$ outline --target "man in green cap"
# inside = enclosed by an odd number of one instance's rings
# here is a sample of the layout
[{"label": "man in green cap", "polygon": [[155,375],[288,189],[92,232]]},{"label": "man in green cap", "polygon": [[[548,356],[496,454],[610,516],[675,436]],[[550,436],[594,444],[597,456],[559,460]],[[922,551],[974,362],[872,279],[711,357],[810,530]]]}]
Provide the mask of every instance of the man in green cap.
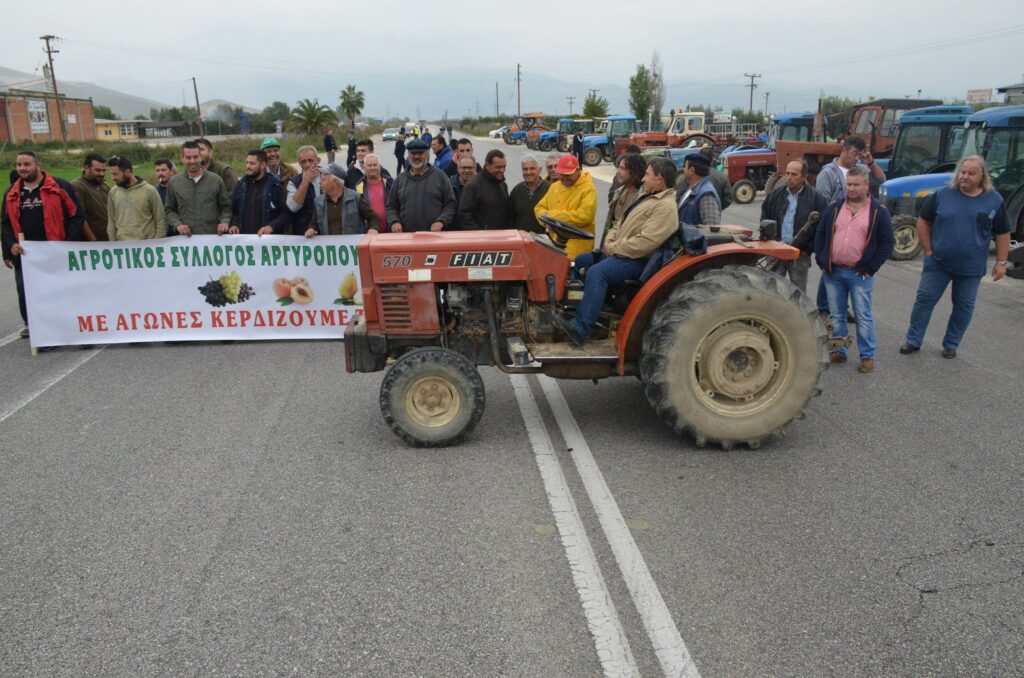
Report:
[{"label": "man in green cap", "polygon": [[273,137],[266,137],[261,144],[260,149],[266,152],[267,156],[267,174],[274,176],[280,180],[282,185],[286,185],[291,178],[298,175],[297,171],[287,163],[282,163],[280,159],[280,145],[277,139]]}]

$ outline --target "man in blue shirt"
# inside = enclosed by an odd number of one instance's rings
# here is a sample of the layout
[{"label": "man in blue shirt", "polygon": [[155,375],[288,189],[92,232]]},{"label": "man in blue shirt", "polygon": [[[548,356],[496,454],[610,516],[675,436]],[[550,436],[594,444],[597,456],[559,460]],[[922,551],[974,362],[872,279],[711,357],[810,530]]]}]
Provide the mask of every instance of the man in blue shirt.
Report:
[{"label": "man in blue shirt", "polygon": [[899,352],[905,355],[919,351],[935,305],[951,282],[953,308],[942,343],[942,357],[950,359],[954,358],[972,317],[980,282],[986,271],[989,243],[994,237],[996,244],[996,261],[991,273],[994,281],[1005,276],[1010,242],[1010,230],[1002,197],[995,191],[984,159],[979,156],[970,156],[960,161],[951,184],[928,197],[922,206],[917,225],[924,253],[924,266],[905,342]]},{"label": "man in blue shirt", "polygon": [[808,272],[810,265],[810,256],[814,249],[815,233],[813,229],[796,243],[794,237],[807,220],[812,211],[823,215],[827,202],[823,195],[806,183],[808,168],[806,160],[800,159],[789,162],[785,171],[785,185],[777,188],[767,197],[762,205],[761,220],[775,220],[780,226],[780,237],[783,241],[801,250],[800,256],[795,260],[781,263],[783,267],[780,272],[785,271],[796,286],[806,293]]}]

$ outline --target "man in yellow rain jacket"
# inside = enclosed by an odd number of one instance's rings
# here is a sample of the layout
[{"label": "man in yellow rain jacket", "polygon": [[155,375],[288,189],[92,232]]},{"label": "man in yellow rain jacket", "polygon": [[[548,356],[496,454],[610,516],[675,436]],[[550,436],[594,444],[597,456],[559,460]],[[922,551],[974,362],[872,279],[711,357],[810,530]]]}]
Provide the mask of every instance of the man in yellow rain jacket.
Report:
[{"label": "man in yellow rain jacket", "polygon": [[[550,217],[594,234],[596,227],[597,195],[590,173],[581,171],[578,160],[572,154],[565,154],[560,159],[556,169],[559,180],[553,183],[548,191],[534,208],[535,215],[538,219],[545,214]],[[569,239],[566,250],[568,258],[573,259],[579,255],[593,250],[594,244],[593,240]]]}]

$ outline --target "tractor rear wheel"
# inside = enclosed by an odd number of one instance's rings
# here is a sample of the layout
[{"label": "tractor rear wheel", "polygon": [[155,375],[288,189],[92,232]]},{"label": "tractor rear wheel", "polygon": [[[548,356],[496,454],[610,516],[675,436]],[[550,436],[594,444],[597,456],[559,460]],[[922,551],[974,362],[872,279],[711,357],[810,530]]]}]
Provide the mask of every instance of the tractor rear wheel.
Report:
[{"label": "tractor rear wheel", "polygon": [[583,163],[588,166],[596,166],[600,164],[602,157],[602,152],[600,148],[596,147],[592,147],[584,150]]},{"label": "tractor rear wheel", "polygon": [[553,145],[551,140],[546,139],[539,142],[539,150],[542,152],[548,152],[552,150]]},{"label": "tractor rear wheel", "polygon": [[765,187],[764,189],[766,197],[773,191],[777,184],[780,178],[778,174],[774,172],[770,174],[765,183]]},{"label": "tractor rear wheel", "polygon": [[655,311],[644,335],[640,371],[648,400],[657,413],[674,431],[691,435],[699,446],[714,442],[726,450],[741,442],[755,449],[767,436],[780,431],[793,419],[800,416],[809,398],[816,392],[820,374],[827,365],[826,333],[812,300],[784,278],[750,266],[729,266],[702,272],[693,281],[679,285]]},{"label": "tractor rear wheel", "polygon": [[521,137],[519,137],[514,140],[515,145],[523,145],[525,141],[525,138]]},{"label": "tractor rear wheel", "polygon": [[449,349],[437,347],[424,347],[405,353],[386,373],[380,389],[380,405],[385,421],[398,436],[409,444],[420,447],[438,447],[457,444],[477,425],[485,407],[485,389],[479,370],[462,355]]},{"label": "tractor rear wheel", "polygon": [[911,215],[897,215],[893,220],[894,248],[891,258],[895,260],[910,260],[915,258],[922,249],[920,238],[917,228],[917,218]]},{"label": "tractor rear wheel", "polygon": [[747,179],[743,179],[732,185],[733,196],[736,203],[745,205],[753,202],[756,196],[756,187],[753,182]]}]

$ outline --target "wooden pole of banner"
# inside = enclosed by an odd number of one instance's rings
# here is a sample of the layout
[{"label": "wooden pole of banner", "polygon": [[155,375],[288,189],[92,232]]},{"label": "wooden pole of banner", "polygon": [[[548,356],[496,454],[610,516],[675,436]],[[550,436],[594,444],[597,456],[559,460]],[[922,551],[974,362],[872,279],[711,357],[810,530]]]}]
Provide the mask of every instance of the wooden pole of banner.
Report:
[{"label": "wooden pole of banner", "polygon": [[[31,344],[31,334],[29,339],[31,355],[34,357],[38,356],[38,349]],[[19,239],[19,245],[23,246],[25,240],[23,231],[18,235]],[[23,285],[24,283],[24,277],[23,279]],[[23,257],[24,251],[22,255]]]}]

